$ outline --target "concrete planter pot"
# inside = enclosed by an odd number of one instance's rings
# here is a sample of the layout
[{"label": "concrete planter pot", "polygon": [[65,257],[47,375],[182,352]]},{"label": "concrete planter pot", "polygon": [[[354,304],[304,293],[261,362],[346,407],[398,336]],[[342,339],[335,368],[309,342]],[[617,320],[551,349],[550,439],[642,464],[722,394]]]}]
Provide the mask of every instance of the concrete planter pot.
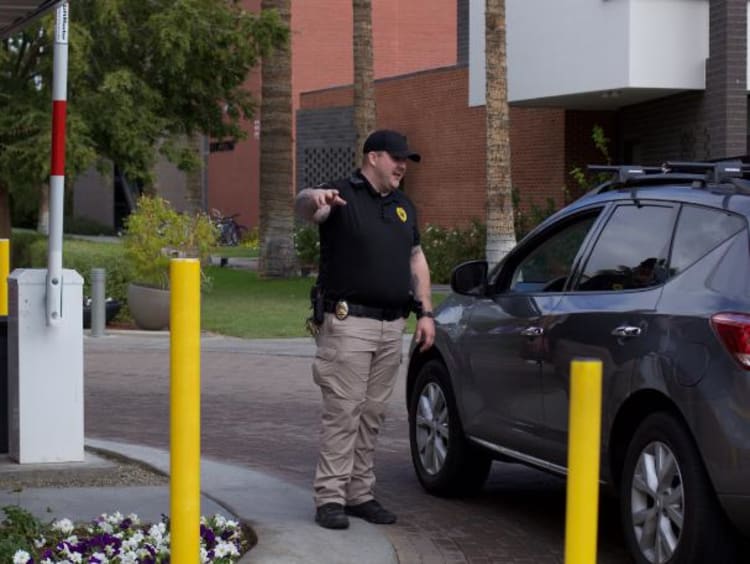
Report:
[{"label": "concrete planter pot", "polygon": [[170,315],[170,291],[166,289],[162,289],[150,286],[141,285],[134,283],[130,283],[128,287],[128,306],[136,326],[141,329],[148,330],[160,330],[168,328]]}]

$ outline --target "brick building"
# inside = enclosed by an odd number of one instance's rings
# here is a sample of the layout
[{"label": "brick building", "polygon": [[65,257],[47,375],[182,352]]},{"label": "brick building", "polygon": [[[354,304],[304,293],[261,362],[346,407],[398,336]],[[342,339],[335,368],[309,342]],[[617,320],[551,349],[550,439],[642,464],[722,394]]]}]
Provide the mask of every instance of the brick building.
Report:
[{"label": "brick building", "polygon": [[[506,0],[512,177],[525,209],[552,199],[561,205],[566,190],[576,190],[569,173],[573,167],[603,160],[590,138],[595,124],[604,127],[613,161],[655,165],[669,159],[706,159],[747,153],[747,0],[623,0],[616,2],[601,0]],[[404,188],[420,208],[420,221],[451,227],[485,217],[484,0],[379,0],[373,3],[374,63],[378,126],[400,129],[423,155],[423,163],[411,167]],[[351,149],[355,135],[352,114],[352,10],[350,0],[319,0],[315,2],[292,2],[292,64],[296,189],[348,173],[356,158]],[[259,139],[261,115],[246,125],[249,139],[234,144],[232,150],[212,152],[208,158],[204,203],[228,213],[239,212],[242,224],[257,226],[259,198]],[[166,166],[162,172],[164,193],[180,207],[180,174]],[[260,94],[260,73],[253,73],[246,82],[252,92]],[[78,197],[100,211],[112,204]],[[260,0],[244,0],[248,9],[259,10]]]},{"label": "brick building", "polygon": [[[374,76],[378,79],[408,74],[420,70],[457,64],[457,0],[377,0],[373,5],[372,19],[374,62]],[[292,75],[293,110],[300,109],[300,94],[307,91],[351,85],[353,78],[352,31],[352,0],[317,0],[313,2],[291,2]],[[263,117],[259,114],[253,123],[247,124],[248,139],[235,145],[232,151],[210,153],[208,167],[208,205],[226,212],[239,212],[242,224],[257,226],[259,214],[259,135]],[[321,149],[320,158],[330,163],[330,169],[349,172],[337,151]],[[246,82],[253,93],[260,93],[260,72],[256,72]],[[349,123],[343,137],[337,137],[335,141],[353,144],[354,134],[349,116]],[[260,0],[246,0],[243,6],[256,12],[260,7]],[[351,94],[348,104],[351,115]]]}]

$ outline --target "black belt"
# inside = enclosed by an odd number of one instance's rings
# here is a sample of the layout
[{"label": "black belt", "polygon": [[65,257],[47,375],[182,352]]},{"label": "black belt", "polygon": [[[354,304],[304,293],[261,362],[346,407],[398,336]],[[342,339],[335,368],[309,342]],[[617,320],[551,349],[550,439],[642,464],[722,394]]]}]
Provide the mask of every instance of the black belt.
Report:
[{"label": "black belt", "polygon": [[382,321],[391,321],[406,317],[408,313],[405,308],[382,308],[366,306],[358,304],[354,304],[345,300],[333,301],[326,300],[324,303],[324,311],[335,314],[340,319],[344,319],[349,316],[362,317],[370,318]]}]

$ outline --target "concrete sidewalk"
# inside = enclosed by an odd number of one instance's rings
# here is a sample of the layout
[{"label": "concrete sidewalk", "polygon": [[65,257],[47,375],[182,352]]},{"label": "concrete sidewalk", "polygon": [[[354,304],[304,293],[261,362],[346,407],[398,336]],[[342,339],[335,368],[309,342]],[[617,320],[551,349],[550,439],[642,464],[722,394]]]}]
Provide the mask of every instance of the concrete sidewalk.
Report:
[{"label": "concrete sidewalk", "polygon": [[[242,563],[279,564],[349,564],[353,562],[384,564],[399,562],[394,549],[381,529],[359,519],[351,519],[350,529],[343,531],[332,531],[321,528],[313,522],[311,495],[309,491],[260,472],[203,458],[201,465],[201,515],[220,514],[249,523],[258,537],[258,544],[243,557]],[[17,491],[0,491],[0,506],[18,505],[28,510],[44,522],[65,517],[78,522],[90,521],[103,513],[137,514],[144,522],[159,521],[162,514],[169,514],[170,494],[168,486],[30,488]],[[108,463],[107,459],[97,456],[91,449],[142,463],[164,474],[169,473],[169,453],[155,448],[102,440],[88,439],[85,463],[45,465],[19,465],[7,459],[0,461],[0,476],[26,472],[74,472],[80,476],[104,468]]]}]

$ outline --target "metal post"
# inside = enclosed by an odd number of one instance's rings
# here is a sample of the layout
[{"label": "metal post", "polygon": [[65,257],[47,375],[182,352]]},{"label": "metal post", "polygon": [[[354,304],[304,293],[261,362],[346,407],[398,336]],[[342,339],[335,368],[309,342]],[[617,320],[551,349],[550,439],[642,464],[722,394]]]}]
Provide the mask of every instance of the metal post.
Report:
[{"label": "metal post", "polygon": [[171,259],[170,264],[170,379],[170,483],[171,561],[182,564],[197,564],[200,560],[200,262],[196,259]]},{"label": "metal post", "polygon": [[68,30],[69,6],[68,2],[63,2],[57,7],[56,18],[56,27],[53,57],[53,105],[52,128],[51,167],[49,203],[50,219],[48,251],[48,264],[46,284],[46,316],[48,325],[58,325],[63,312],[62,303],[62,247],[64,200],[65,160],[65,138],[68,54]]},{"label": "metal post", "polygon": [[0,239],[0,316],[8,316],[8,278],[10,270],[10,243],[8,239]]},{"label": "metal post", "polygon": [[579,359],[571,362],[570,377],[569,426],[568,449],[568,467],[565,540],[565,564],[596,564],[599,479],[600,440],[601,428],[602,361],[594,359]]},{"label": "metal post", "polygon": [[106,278],[105,269],[101,268],[92,268],[91,273],[91,289],[92,293],[91,312],[91,337],[97,337],[104,336],[105,332],[106,318]]}]

